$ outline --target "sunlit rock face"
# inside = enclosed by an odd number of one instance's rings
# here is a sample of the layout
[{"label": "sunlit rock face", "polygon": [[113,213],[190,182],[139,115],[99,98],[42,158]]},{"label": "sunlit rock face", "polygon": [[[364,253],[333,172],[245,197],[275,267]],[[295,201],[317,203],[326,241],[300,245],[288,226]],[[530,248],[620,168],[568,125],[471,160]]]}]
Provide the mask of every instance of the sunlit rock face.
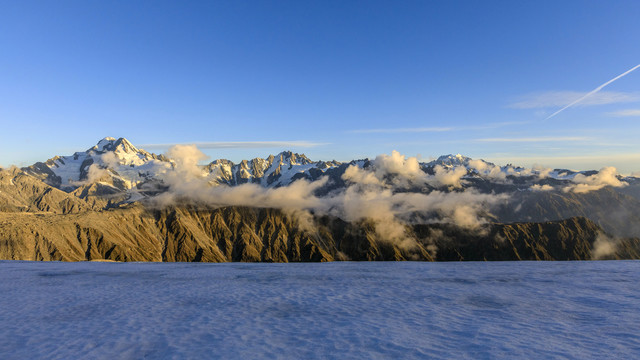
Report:
[{"label": "sunlit rock face", "polygon": [[274,155],[235,163],[222,159],[200,164],[205,155],[194,146],[185,145],[172,148],[164,155],[156,155],[138,148],[125,139],[105,138],[88,150],[69,156],[58,156],[22,169],[14,168],[0,170],[0,242],[2,259],[65,260],[112,259],[126,261],[321,261],[344,260],[552,260],[637,257],[636,240],[640,235],[640,180],[621,176],[612,168],[582,172],[498,165],[460,155],[446,155],[427,163],[398,153],[342,163],[334,161],[312,161],[304,155],[287,151]]}]

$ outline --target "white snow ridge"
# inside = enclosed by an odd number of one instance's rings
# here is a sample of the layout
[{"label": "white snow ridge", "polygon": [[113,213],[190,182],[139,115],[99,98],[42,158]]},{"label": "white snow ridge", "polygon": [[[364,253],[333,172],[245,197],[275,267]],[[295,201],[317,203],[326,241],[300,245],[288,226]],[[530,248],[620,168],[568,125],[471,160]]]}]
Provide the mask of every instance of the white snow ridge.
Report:
[{"label": "white snow ridge", "polygon": [[4,359],[78,359],[182,359],[211,358],[234,359],[431,359],[550,359],[634,359],[640,350],[640,291],[635,285],[640,279],[637,263],[632,261],[589,262],[391,263],[267,264],[53,263],[3,262],[0,278],[0,356]]},{"label": "white snow ridge", "polygon": [[[237,162],[224,159],[217,159],[205,165],[196,165],[200,159],[193,160],[200,178],[210,186],[236,186],[249,183],[258,185],[264,188],[276,188],[288,186],[300,179],[315,181],[326,175],[329,180],[324,191],[331,191],[330,186],[344,186],[343,175],[350,166],[380,175],[384,173],[390,176],[384,180],[399,186],[405,184],[403,191],[423,191],[428,184],[433,189],[462,189],[471,187],[504,191],[544,191],[586,192],[598,190],[606,186],[625,187],[629,180],[637,182],[636,178],[619,176],[615,168],[605,168],[599,171],[576,171],[538,167],[528,168],[511,165],[499,166],[481,159],[472,159],[461,154],[441,156],[432,162],[420,162],[414,157],[407,157],[394,150],[391,155],[378,155],[374,160],[364,159],[343,163],[336,161],[312,161],[303,154],[284,151],[274,155]],[[29,173],[43,180],[48,184],[68,192],[94,182],[106,185],[125,193],[129,199],[141,200],[162,190],[165,178],[173,176],[181,159],[172,159],[171,150],[164,155],[157,155],[138,148],[124,138],[105,137],[88,150],[68,156],[56,156],[43,163],[38,163],[24,169]],[[189,149],[204,156],[196,147]]]}]

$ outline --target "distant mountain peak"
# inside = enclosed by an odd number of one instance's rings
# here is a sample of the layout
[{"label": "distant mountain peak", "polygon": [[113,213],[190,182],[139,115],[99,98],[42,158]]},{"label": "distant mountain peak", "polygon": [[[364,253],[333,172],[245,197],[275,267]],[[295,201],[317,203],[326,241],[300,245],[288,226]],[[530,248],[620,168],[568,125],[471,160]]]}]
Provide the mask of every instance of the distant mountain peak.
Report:
[{"label": "distant mountain peak", "polygon": [[430,166],[440,165],[448,167],[457,166],[465,166],[473,159],[466,156],[459,154],[449,154],[447,155],[443,155],[439,157],[435,160],[426,164]]},{"label": "distant mountain peak", "polygon": [[478,166],[479,162],[483,163],[491,167],[496,166],[492,163],[479,158],[475,160],[469,157],[459,154],[449,154],[447,155],[443,155],[439,157],[435,160],[425,164],[425,165],[430,166],[434,166],[439,165],[450,168],[452,167],[463,166],[468,168]]},{"label": "distant mountain peak", "polygon": [[120,138],[116,139],[112,137],[105,137],[99,141],[96,145],[91,148],[87,150],[87,153],[91,152],[100,153],[104,153],[108,151],[111,151],[131,154],[141,152],[134,145],[125,138]]},{"label": "distant mountain peak", "polygon": [[94,150],[92,151],[99,152],[104,152],[110,150],[113,146],[113,145],[116,140],[115,138],[111,137],[106,137],[102,139],[97,143],[97,144],[88,150],[89,151]]},{"label": "distant mountain peak", "polygon": [[131,154],[132,153],[137,153],[141,151],[125,138],[120,138],[114,142],[114,151],[117,152],[122,152]]},{"label": "distant mountain peak", "polygon": [[[283,151],[274,157],[277,158],[282,162],[288,162],[292,165],[304,165],[314,163],[303,154],[294,153],[288,150],[287,151]],[[272,159],[272,155],[268,158],[268,159]]]},{"label": "distant mountain peak", "polygon": [[471,158],[465,156],[458,153],[459,154],[452,155],[454,154],[443,155],[438,158],[438,161],[448,161],[446,160],[453,161],[459,161],[471,160]]}]

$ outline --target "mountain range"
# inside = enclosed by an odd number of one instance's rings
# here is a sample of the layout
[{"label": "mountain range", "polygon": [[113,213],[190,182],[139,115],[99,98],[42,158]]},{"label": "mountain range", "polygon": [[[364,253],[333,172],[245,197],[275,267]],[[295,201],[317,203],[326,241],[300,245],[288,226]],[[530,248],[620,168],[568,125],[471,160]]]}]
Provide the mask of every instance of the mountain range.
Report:
[{"label": "mountain range", "polygon": [[[114,182],[124,189],[131,189],[158,178],[158,174],[176,164],[174,160],[164,155],[157,155],[136,147],[125,138],[106,137],[88,150],[67,156],[56,156],[44,162],[39,162],[23,170],[50,185],[64,190],[75,189],[89,179],[92,165],[108,171]],[[284,151],[276,155],[239,161],[238,165],[227,159],[218,159],[200,167],[204,175],[212,175],[216,184],[237,185],[249,182],[268,187],[285,186],[298,179],[317,179],[328,170],[350,165],[365,167],[370,164],[371,159],[355,160],[345,163],[334,161],[313,161],[304,155],[288,151]],[[459,154],[455,155],[445,155],[428,162],[419,162],[420,168],[431,173],[435,167],[440,166],[446,168],[463,167],[468,170],[467,178],[485,178],[497,180],[506,178],[527,177],[531,180],[537,176],[541,179],[549,179],[569,181],[578,174],[593,175],[596,171],[583,171],[579,172],[563,169],[526,168],[510,165],[499,167],[483,160],[477,160]],[[622,180],[637,182],[639,178],[618,176]]]},{"label": "mountain range", "polygon": [[460,155],[447,155],[425,162],[396,153],[351,161],[312,161],[304,155],[288,151],[236,163],[223,158],[202,164],[203,154],[193,146],[176,146],[160,156],[138,148],[125,139],[104,138],[88,150],[54,158],[19,169],[14,167],[0,170],[0,259],[37,260],[200,261],[281,261],[382,260],[553,260],[639,257],[640,217],[640,178],[618,175],[613,168],[579,172],[566,169],[528,168],[511,165],[501,166]]}]

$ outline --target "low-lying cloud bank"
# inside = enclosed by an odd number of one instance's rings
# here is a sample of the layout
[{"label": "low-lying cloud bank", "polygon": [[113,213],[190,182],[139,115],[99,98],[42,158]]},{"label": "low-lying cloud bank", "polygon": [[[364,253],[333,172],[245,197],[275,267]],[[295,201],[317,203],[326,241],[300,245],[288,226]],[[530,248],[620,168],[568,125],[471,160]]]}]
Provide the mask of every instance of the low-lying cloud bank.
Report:
[{"label": "low-lying cloud bank", "polygon": [[[551,176],[552,169],[538,166],[530,169],[507,167],[503,168],[480,160],[469,160],[467,165],[449,166],[435,165],[430,173],[425,172],[416,157],[407,157],[395,151],[377,156],[366,169],[351,164],[341,177],[347,186],[321,196],[316,195],[318,190],[328,185],[329,177],[322,177],[316,181],[298,180],[287,186],[276,188],[267,188],[251,183],[235,186],[218,185],[214,180],[219,174],[206,172],[197,164],[207,157],[194,145],[177,145],[170,148],[166,155],[173,160],[173,167],[160,169],[161,178],[168,190],[155,197],[154,202],[160,206],[168,205],[181,201],[188,201],[215,206],[245,206],[278,208],[293,213],[309,213],[333,215],[351,221],[372,219],[383,238],[401,238],[406,224],[413,221],[428,222],[446,222],[469,228],[478,228],[488,221],[492,207],[508,199],[510,195],[481,193],[466,184],[465,176],[472,174],[496,183],[510,183],[508,176],[522,176],[542,180]],[[592,175],[576,174],[567,179],[569,185],[533,184],[528,188],[532,191],[556,191],[584,193],[601,189],[606,186],[621,187],[629,185],[620,179],[615,167],[607,167]],[[90,169],[89,178],[104,176],[104,170]],[[110,159],[102,159],[106,164]]]},{"label": "low-lying cloud bank", "polygon": [[434,166],[434,175],[429,175],[423,171],[416,157],[407,157],[393,150],[391,155],[382,154],[377,156],[373,162],[373,170],[367,170],[361,169],[355,166],[351,166],[342,178],[356,184],[364,177],[368,178],[367,183],[390,187],[405,187],[418,186],[447,187],[451,189],[457,189],[462,188],[463,182],[462,177],[468,174],[466,167],[462,166],[456,166],[450,169],[440,165]]},{"label": "low-lying cloud bank", "polygon": [[593,245],[592,254],[592,260],[598,260],[605,259],[609,256],[613,255],[617,250],[620,239],[612,238],[603,233],[599,233]]},{"label": "low-lying cloud bank", "polygon": [[[328,185],[329,177],[322,177],[315,181],[298,180],[287,186],[276,188],[265,188],[256,184],[249,183],[236,186],[216,185],[211,181],[217,175],[204,172],[197,164],[204,156],[195,146],[180,145],[169,150],[167,156],[174,160],[174,169],[163,172],[162,179],[168,190],[154,197],[153,201],[158,206],[165,206],[186,201],[218,207],[229,206],[244,206],[277,208],[295,216],[303,228],[311,226],[311,214],[332,215],[348,221],[371,220],[379,238],[409,249],[417,244],[408,233],[406,225],[415,222],[445,222],[472,229],[480,230],[490,212],[491,207],[506,199],[508,195],[482,194],[472,189],[462,188],[463,176],[468,173],[465,167],[457,167],[450,169],[436,165],[434,174],[424,173],[416,157],[406,157],[395,151],[390,155],[379,155],[372,163],[371,167],[363,169],[353,165],[348,167],[342,176],[347,186],[323,196],[316,195],[318,190]],[[407,191],[408,188],[423,189],[418,191]]]},{"label": "low-lying cloud bank", "polygon": [[[156,180],[145,183],[150,188],[141,190],[154,190],[158,194],[145,200],[152,206],[161,207],[187,203],[214,207],[237,206],[273,208],[280,209],[297,221],[300,228],[311,232],[315,230],[314,215],[335,216],[349,222],[362,222],[375,231],[374,236],[381,241],[387,241],[409,251],[424,245],[433,253],[436,249],[428,246],[429,239],[416,239],[409,224],[448,223],[473,231],[484,232],[489,228],[485,225],[497,219],[492,213],[502,216],[511,205],[517,213],[523,205],[509,203],[519,191],[571,193],[581,194],[601,189],[606,186],[620,187],[627,186],[613,167],[603,168],[599,172],[586,174],[567,172],[562,175],[551,169],[538,166],[530,169],[508,166],[502,167],[480,160],[473,160],[460,156],[451,157],[451,162],[444,161],[427,167],[415,157],[408,157],[396,151],[378,156],[363,167],[352,165],[345,167],[340,179],[323,176],[314,181],[301,179],[282,187],[272,188],[250,183],[234,186],[220,185],[221,168],[209,168],[197,165],[207,157],[194,145],[177,145],[170,148],[165,155],[171,162],[151,162],[149,171],[162,185],[158,189]],[[85,183],[113,180],[124,167],[110,152],[88,168]],[[338,186],[330,182],[337,180],[345,184]],[[497,188],[498,195],[490,191]]]},{"label": "low-lying cloud bank", "polygon": [[623,187],[629,184],[618,179],[618,174],[615,167],[606,167],[601,169],[598,173],[588,176],[581,174],[577,174],[573,177],[572,181],[574,184],[564,187],[563,191],[567,192],[584,193],[601,189],[606,186],[619,187]]}]

